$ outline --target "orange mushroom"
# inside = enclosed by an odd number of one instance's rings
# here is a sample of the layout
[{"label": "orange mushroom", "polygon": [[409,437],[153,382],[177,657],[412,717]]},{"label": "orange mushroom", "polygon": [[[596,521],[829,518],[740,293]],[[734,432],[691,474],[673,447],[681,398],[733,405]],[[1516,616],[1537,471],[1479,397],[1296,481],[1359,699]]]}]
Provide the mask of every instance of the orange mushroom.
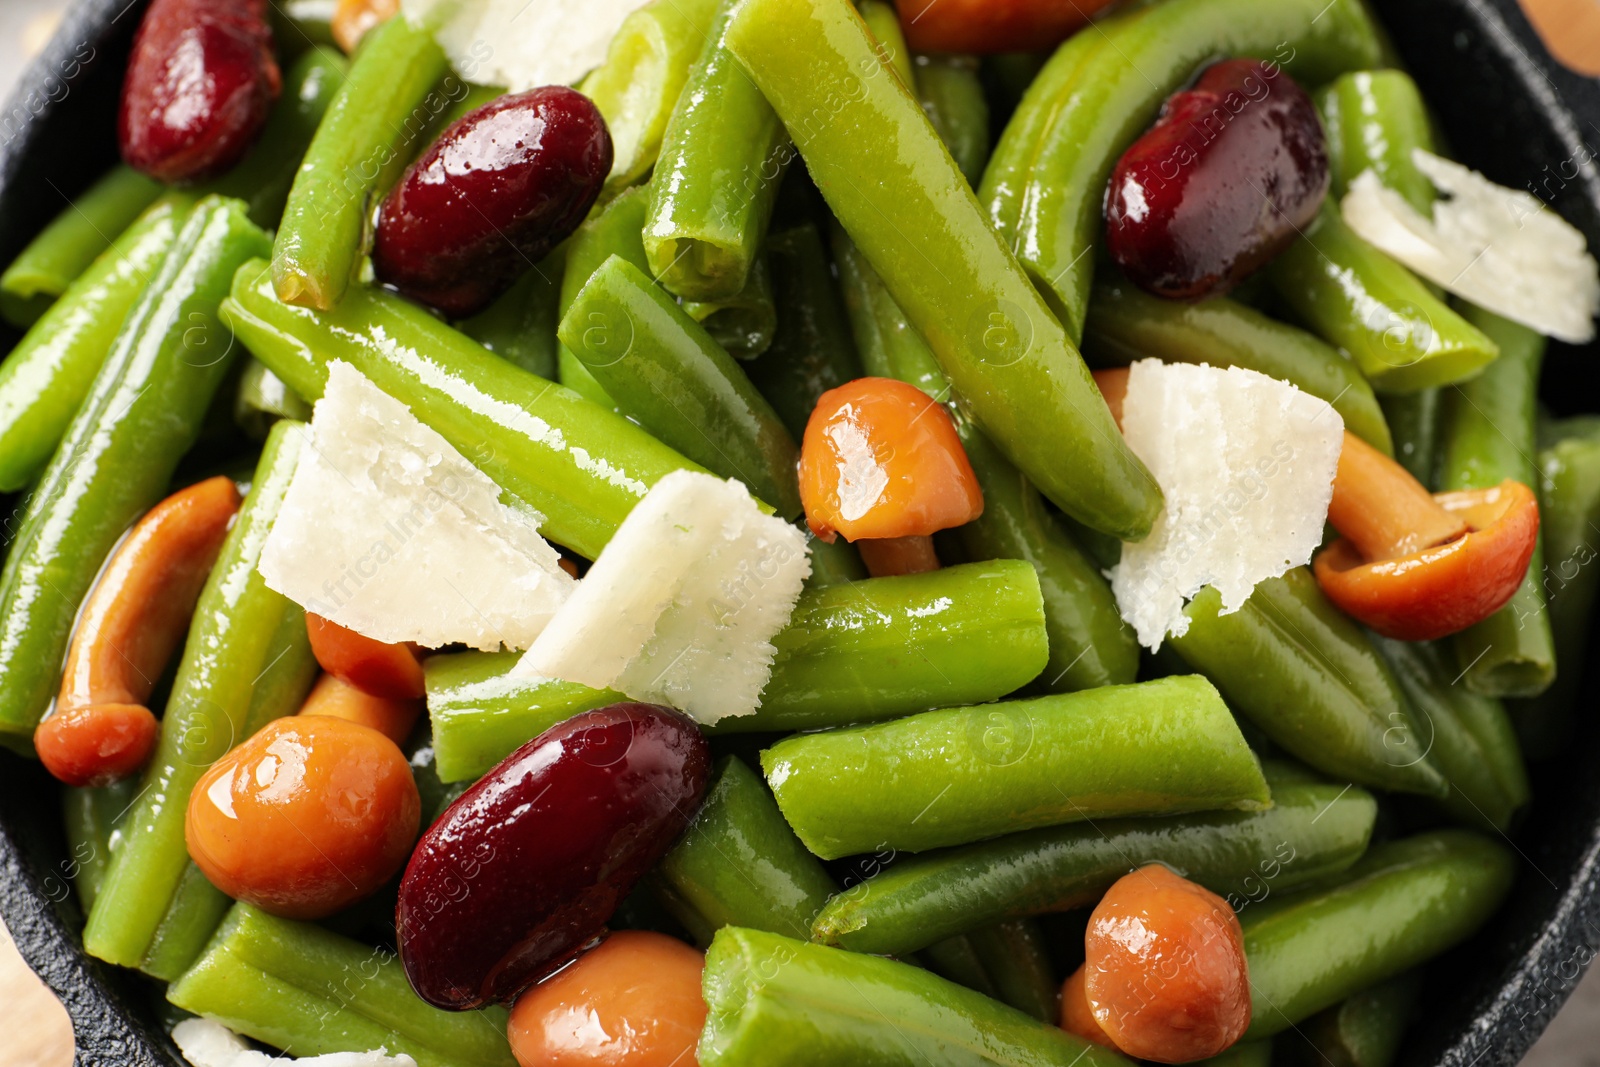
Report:
[{"label": "orange mushroom", "polygon": [[347,54],[353,54],[366,34],[396,14],[399,9],[399,0],[338,0],[330,24],[331,33],[339,47]]},{"label": "orange mushroom", "polygon": [[1115,1045],[1096,1019],[1086,991],[1086,965],[1081,965],[1063,984],[1061,996],[1060,1028],[1079,1037],[1105,1047],[1116,1049]]},{"label": "orange mushroom", "polygon": [[325,673],[318,679],[297,714],[333,717],[365,725],[383,734],[398,745],[404,745],[424,707],[422,699],[375,696],[334,675]]},{"label": "orange mushroom", "polygon": [[306,619],[313,654],[323,670],[374,696],[398,699],[415,699],[425,696],[424,674],[416,652],[407,645],[382,642],[365,636],[308,611]]}]

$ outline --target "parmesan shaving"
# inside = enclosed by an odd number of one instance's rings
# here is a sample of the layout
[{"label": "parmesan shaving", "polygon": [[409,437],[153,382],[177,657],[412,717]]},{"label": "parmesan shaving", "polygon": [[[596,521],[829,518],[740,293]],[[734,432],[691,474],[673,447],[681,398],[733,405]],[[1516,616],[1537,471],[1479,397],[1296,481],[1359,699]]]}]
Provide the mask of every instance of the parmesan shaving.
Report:
[{"label": "parmesan shaving", "polygon": [[632,698],[675,706],[705,725],[755,711],[776,653],[770,640],[788,621],[810,567],[804,534],[781,519],[763,514],[743,484],[683,470],[663,477],[630,513],[574,593],[514,669],[520,676],[550,678],[621,691]]},{"label": "parmesan shaving", "polygon": [[1208,585],[1219,589],[1225,614],[1239,610],[1257,584],[1308,562],[1321,540],[1343,438],[1343,420],[1329,404],[1288,384],[1247,369],[1164,363],[1149,358],[1131,365],[1121,424],[1129,446],[1145,463],[1164,493],[1165,507],[1145,541],[1124,544],[1120,563],[1108,572],[1120,612],[1145,647],[1156,649],[1168,634],[1182,637],[1190,624],[1182,609],[1186,601]]},{"label": "parmesan shaving", "polygon": [[400,1053],[389,1055],[384,1047],[372,1051],[331,1053],[307,1058],[273,1056],[253,1049],[236,1033],[214,1020],[199,1017],[183,1020],[172,1031],[172,1039],[192,1067],[315,1067],[418,1067],[411,1055]]},{"label": "parmesan shaving", "polygon": [[625,17],[647,0],[587,0],[582,4],[565,0],[402,0],[402,11],[415,23],[435,26],[435,37],[459,75],[472,82],[506,86],[511,93],[548,85],[573,85],[605,59],[609,44]]},{"label": "parmesan shaving", "polygon": [[1600,271],[1581,233],[1529,194],[1493,184],[1476,172],[1417,148],[1412,154],[1417,167],[1447,198],[1435,202],[1432,220],[1423,217],[1398,193],[1384,186],[1373,171],[1365,171],[1354,180],[1340,206],[1344,220],[1355,233],[1406,266],[1463,299],[1547,335],[1571,343],[1586,343],[1595,337],[1594,317],[1600,310]]},{"label": "parmesan shaving", "polygon": [[502,501],[502,490],[442,437],[349,365],[331,362],[324,396],[315,405],[310,433],[279,514],[263,548],[259,568],[268,586],[304,607],[350,629],[384,642],[415,642],[430,649],[460,642],[482,650],[527,649],[577,585],[560,567],[558,553],[538,534],[540,516]]}]

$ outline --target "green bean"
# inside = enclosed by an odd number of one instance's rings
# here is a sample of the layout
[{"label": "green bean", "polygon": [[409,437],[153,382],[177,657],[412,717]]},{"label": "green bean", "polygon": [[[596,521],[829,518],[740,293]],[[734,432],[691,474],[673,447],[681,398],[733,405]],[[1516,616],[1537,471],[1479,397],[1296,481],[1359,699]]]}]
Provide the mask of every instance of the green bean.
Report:
[{"label": "green bean", "polygon": [[1095,285],[1090,301],[1084,339],[1084,354],[1096,364],[1122,366],[1147,356],[1170,362],[1244,367],[1287,382],[1332,404],[1348,430],[1387,454],[1393,453],[1390,432],[1371,386],[1348,358],[1309,333],[1275,321],[1250,308],[1224,297],[1191,304],[1152,297],[1119,278]]},{"label": "green bean", "polygon": [[306,923],[273,917],[244,903],[234,906],[201,959],[168,989],[168,999],[183,1009],[217,1019],[235,1031],[302,1057],[339,1052],[365,1052],[379,1047],[415,1058],[420,1067],[515,1067],[506,1036],[507,1014],[499,1007],[463,1012],[444,1011],[423,1003],[411,989],[397,955],[385,948],[373,948]]},{"label": "green bean", "polygon": [[566,246],[562,245],[528,271],[502,296],[483,312],[457,325],[461,331],[515,366],[546,379],[556,380],[558,343],[556,333],[559,320],[560,288],[563,275]]},{"label": "green bean", "polygon": [[880,277],[842,228],[835,225],[831,232],[833,257],[838,266],[843,303],[863,369],[870,376],[898,379],[913,385],[942,403],[951,400],[949,383],[926,341],[909,322]]},{"label": "green bean", "polygon": [[1436,148],[1425,102],[1411,77],[1399,69],[1357,71],[1342,75],[1316,93],[1315,99],[1326,130],[1331,179],[1330,195],[1341,200],[1352,180],[1370,168],[1382,184],[1400,194],[1415,210],[1429,216],[1435,197],[1434,187],[1415,165],[1411,154],[1418,148],[1431,152]]},{"label": "green bean", "polygon": [[1394,1061],[1406,1028],[1412,1017],[1421,991],[1422,979],[1420,972],[1412,971],[1360,992],[1310,1018],[1298,1028],[1297,1040],[1290,1037],[1291,1046],[1304,1053],[1298,1059],[1307,1064],[1325,1064],[1329,1067],[1389,1067]]},{"label": "green bean", "polygon": [[847,542],[841,539],[830,544],[814,537],[807,542],[811,550],[812,572],[806,583],[807,589],[819,589],[827,586],[867,579],[867,572],[856,550]]},{"label": "green bean", "polygon": [[742,361],[754,360],[770,348],[777,328],[777,317],[769,269],[765,257],[757,256],[748,274],[744,287],[732,296],[710,301],[684,301],[683,310],[710,333],[713,339],[733,357]]},{"label": "green bean", "polygon": [[650,202],[643,235],[651,272],[671,293],[690,301],[714,301],[733,297],[744,288],[766,235],[780,184],[795,151],[771,107],[720,41],[733,2],[721,0],[709,39],[690,72],[665,129],[661,151],[650,184]]},{"label": "green bean", "polygon": [[1466,831],[1441,831],[1376,845],[1337,887],[1267,902],[1241,915],[1252,990],[1252,1020],[1245,1039],[1267,1037],[1380,982],[1403,973],[1467,938],[1497,909],[1509,889],[1516,868],[1511,852],[1494,842]]},{"label": "green bean", "polygon": [[641,179],[657,161],[668,126],[694,63],[710,40],[719,0],[654,0],[628,14],[612,39],[605,62],[582,82],[579,89],[593,100],[605,119],[614,145],[614,164],[602,196],[610,198]]},{"label": "green bean", "polygon": [[1427,389],[1408,394],[1386,394],[1378,399],[1393,440],[1394,457],[1426,488],[1434,484],[1441,389]]},{"label": "green bean", "polygon": [[447,105],[433,90],[447,69],[447,60],[429,28],[396,16],[370,32],[310,144],[292,186],[272,253],[274,286],[281,299],[297,305],[328,310],[340,301],[357,270],[371,201],[377,192],[389,186],[414,156],[427,124]]},{"label": "green bean", "polygon": [[1091,906],[1122,874],[1150,862],[1162,862],[1227,899],[1235,908],[1343,870],[1363,854],[1372,831],[1377,804],[1365,791],[1344,786],[1271,782],[1273,807],[1259,812],[1222,812],[1109,821],[1050,828],[1009,835],[992,841],[903,859],[889,869],[832,897],[813,923],[812,939],[863,952],[902,956],[932,942],[986,924]]},{"label": "green bean", "polygon": [[657,872],[672,890],[672,898],[686,907],[712,932],[725,926],[742,926],[806,940],[813,918],[836,887],[833,880],[793,834],[760,778],[735,757],[720,760],[699,812],[681,840],[662,861]]},{"label": "green bean", "polygon": [[0,314],[18,328],[30,327],[163,191],[162,184],[121,164],[111,170],[57,215],[23,250],[0,277]]},{"label": "green bean", "polygon": [[[931,711],[894,721],[787,738],[762,753],[762,767],[787,819],[811,851],[827,859],[883,848],[915,852],[1045,826],[1133,814],[1171,814],[1212,809],[1257,810],[1271,801],[1259,767],[1217,691],[1203,678],[1189,675],[992,705]],[[1151,721],[1161,721],[1162,731],[1150,731]]]},{"label": "green bean", "polygon": [[240,376],[234,404],[234,420],[250,439],[263,442],[274,423],[281,419],[308,421],[311,416],[311,407],[295,393],[280,379],[257,360],[249,359]]},{"label": "green bean", "polygon": [[[883,67],[866,30],[845,0],[744,0],[730,22],[724,39],[783,119],[823,197],[911,320],[929,342],[958,395],[996,444],[1051,501],[1090,525],[1133,540],[1146,535],[1161,506],[1160,490],[1122,438],[1073,344],[1017,263],[984,220],[974,195],[919,106]],[[885,170],[879,155],[884,144],[896,145],[897,166]]]},{"label": "green bean", "polygon": [[1258,1041],[1240,1041],[1217,1055],[1196,1062],[1204,1067],[1271,1067],[1274,1059],[1274,1049],[1272,1040],[1260,1040]]},{"label": "green bean", "polygon": [[267,719],[296,710],[315,674],[301,609],[267,588],[255,566],[307,438],[303,424],[280,422],[267,441],[248,496],[200,598],[163,720],[156,752],[145,773],[141,791],[124,824],[124,835],[83,934],[88,953],[125,967],[141,965],[190,865],[184,842],[184,821],[191,790],[207,768]]},{"label": "green bean", "polygon": [[151,938],[150,945],[140,965],[141,971],[161,981],[173,981],[182,975],[200,955],[222,921],[232,901],[210,883],[196,865],[191,862],[184,869],[169,905]]},{"label": "green bean", "polygon": [[21,529],[0,573],[0,672],[7,680],[0,697],[0,731],[19,741],[28,739],[55,693],[75,614],[107,555],[134,519],[161,497],[179,460],[194,442],[207,409],[231,362],[231,339],[217,317],[217,308],[236,265],[266,248],[266,236],[246,219],[242,202],[209,197],[195,207],[149,286],[130,311],[90,392],[29,501]]},{"label": "green bean", "polygon": [[783,518],[792,520],[803,512],[797,479],[798,447],[769,404],[763,399],[735,360],[643,271],[614,255],[585,284],[562,319],[559,334],[564,345],[585,363],[607,394],[621,403],[623,410],[667,444],[719,476],[742,480],[760,500],[771,502]]},{"label": "green bean", "polygon": [[[557,323],[566,314],[578,293],[598,268],[615,254],[642,270],[649,269],[641,234],[649,201],[647,189],[625,191],[580,227],[569,241],[560,289]],[[594,403],[614,411],[619,410],[585,366],[566,346],[558,344],[558,382]]]},{"label": "green bean", "polygon": [[798,442],[817,401],[823,393],[861,375],[858,359],[824,245],[815,226],[807,224],[773,233],[767,243],[778,321],[771,348],[744,367],[753,382],[770,403]]},{"label": "green bean", "polygon": [[929,970],[943,978],[988,997],[998,1000],[997,991],[993,982],[978,956],[971,939],[962,933],[936,942],[925,947],[919,954]]},{"label": "green bean", "polygon": [[1409,700],[1421,733],[1427,738],[1431,758],[1450,785],[1450,794],[1439,803],[1455,820],[1474,828],[1503,833],[1510,830],[1514,816],[1530,800],[1530,787],[1513,725],[1500,701],[1455,684],[1458,673],[1452,658],[1435,645],[1379,639],[1374,642],[1388,661]]},{"label": "green bean", "polygon": [[1129,1063],[1123,1057],[911,965],[800,942],[774,934],[732,927],[719,931],[707,955],[703,989],[710,1013],[697,1051],[700,1067],[740,1067],[756,1063],[777,1067],[830,1063],[872,1064],[876,1067],[924,1067],[931,1062],[946,1067],[1116,1067]]},{"label": "green bean", "polygon": [[1417,730],[1398,682],[1360,628],[1326,600],[1308,569],[1296,568],[1279,578],[1260,583],[1241,610],[1223,616],[1219,594],[1209,586],[1188,604],[1189,631],[1168,641],[1183,661],[1212,680],[1238,712],[1299,760],[1340,780],[1382,789],[1444,797],[1449,785],[1427,755],[1426,736]]},{"label": "green bean", "polygon": [[627,420],[506,362],[404,298],[371,286],[352,290],[336,310],[324,313],[283,304],[274,298],[265,262],[241,267],[224,310],[240,339],[255,356],[307,401],[321,397],[329,360],[344,359],[475,462],[496,483],[542,515],[541,533],[592,560],[634,505],[661,476],[675,469],[700,469]]},{"label": "green bean", "polygon": [[1045,947],[1042,933],[1032,921],[1024,919],[1006,922],[972,931],[966,936],[996,991],[996,999],[1046,1023],[1054,1024],[1059,1017],[1058,999],[1060,983],[1055,975]]},{"label": "green bean", "polygon": [[892,70],[902,85],[909,91],[915,92],[914,60],[905,40],[895,7],[884,0],[858,0],[857,9],[868,30],[876,53],[885,66]]},{"label": "green bean", "polygon": [[130,778],[101,788],[72,787],[62,791],[63,819],[72,872],[71,876],[84,914],[89,912],[104,880],[112,849],[118,843],[117,826],[134,798],[137,781]]},{"label": "green bean", "polygon": [[[1537,486],[1535,423],[1538,381],[1546,340],[1536,332],[1470,305],[1463,314],[1498,345],[1502,356],[1475,379],[1443,393],[1440,431],[1439,486],[1442,490],[1486,489],[1509,477],[1531,487]],[[1544,552],[1538,545],[1522,585],[1502,609],[1452,638],[1463,681],[1469,688],[1492,697],[1534,697],[1553,682],[1558,668],[1543,582]]]},{"label": "green bean", "polygon": [[990,149],[989,110],[974,58],[958,56],[917,56],[916,60],[915,89],[920,103],[969,184],[976,189],[983,176]]}]

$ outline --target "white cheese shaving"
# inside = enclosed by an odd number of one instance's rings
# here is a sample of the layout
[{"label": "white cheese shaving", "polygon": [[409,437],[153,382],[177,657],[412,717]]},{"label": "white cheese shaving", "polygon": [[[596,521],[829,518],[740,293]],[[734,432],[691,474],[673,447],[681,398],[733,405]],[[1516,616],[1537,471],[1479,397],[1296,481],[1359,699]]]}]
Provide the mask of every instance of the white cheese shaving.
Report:
[{"label": "white cheese shaving", "polygon": [[681,470],[664,476],[629,514],[574,593],[514,669],[520,676],[552,678],[621,691],[632,698],[671,705],[705,724],[755,711],[776,652],[770,640],[787,622],[811,568],[804,534],[781,519],[763,514],[743,484]]},{"label": "white cheese shaving", "polygon": [[415,23],[435,26],[435,37],[460,75],[473,82],[506,86],[513,93],[547,85],[573,85],[605,59],[608,45],[625,17],[648,0],[587,0],[582,4],[565,0],[402,0],[402,11]]},{"label": "white cheese shaving", "polygon": [[360,633],[385,642],[412,641],[430,649],[459,642],[482,650],[527,649],[577,585],[560,567],[558,553],[538,534],[540,516],[504,502],[500,488],[444,439],[350,365],[332,361],[324,395],[315,406],[310,433],[279,514],[263,548],[259,568],[268,586],[313,612]]},{"label": "white cheese shaving", "polygon": [[1150,470],[1165,495],[1165,507],[1145,541],[1124,544],[1120,563],[1108,573],[1120,612],[1146,647],[1157,649],[1166,635],[1182,636],[1189,627],[1183,604],[1207,585],[1218,588],[1225,614],[1238,610],[1258,583],[1308,562],[1321,540],[1343,437],[1343,420],[1329,404],[1290,385],[1247,369],[1164,363],[1149,358],[1131,365],[1121,425],[1129,445]]},{"label": "white cheese shaving", "polygon": [[291,1064],[306,1067],[417,1067],[416,1060],[401,1052],[390,1056],[383,1047],[373,1051],[332,1053],[304,1058],[273,1056],[251,1049],[241,1037],[225,1026],[211,1019],[201,1017],[183,1020],[172,1030],[172,1038],[186,1059],[195,1067],[286,1067]]},{"label": "white cheese shaving", "polygon": [[1447,198],[1435,202],[1432,220],[1423,217],[1398,193],[1384,186],[1373,171],[1365,171],[1354,180],[1340,206],[1344,220],[1355,233],[1406,266],[1458,296],[1537,331],[1570,343],[1586,343],[1595,337],[1594,317],[1600,310],[1600,269],[1587,250],[1583,235],[1530,194],[1496,185],[1476,172],[1417,148],[1413,153],[1414,163]]}]

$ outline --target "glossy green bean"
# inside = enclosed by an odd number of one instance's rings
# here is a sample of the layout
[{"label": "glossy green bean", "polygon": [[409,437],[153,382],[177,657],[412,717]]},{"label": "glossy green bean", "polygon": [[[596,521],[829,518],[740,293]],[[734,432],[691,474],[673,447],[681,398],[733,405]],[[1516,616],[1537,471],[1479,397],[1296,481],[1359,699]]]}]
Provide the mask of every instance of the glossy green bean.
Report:
[{"label": "glossy green bean", "polygon": [[[649,267],[641,235],[649,200],[648,190],[638,189],[624,192],[579,228],[567,244],[567,255],[561,280],[557,322],[565,315],[579,292],[596,270],[614,254],[645,272]],[[619,410],[585,366],[573,353],[558,341],[558,382],[592,402],[614,411]]]},{"label": "glossy green bean", "polygon": [[716,342],[735,358],[744,361],[754,360],[770,348],[777,328],[777,316],[770,272],[765,258],[757,255],[747,275],[745,285],[731,296],[711,301],[684,301],[683,310],[708,331]]},{"label": "glossy green bean", "polygon": [[311,416],[311,407],[259,361],[250,359],[240,376],[234,404],[234,420],[251,440],[263,441],[276,421],[287,418],[299,421],[308,421]]},{"label": "glossy green bean", "polygon": [[870,34],[876,52],[885,65],[894,72],[902,85],[909,91],[915,92],[914,60],[904,36],[895,7],[884,0],[858,0],[857,9]]},{"label": "glossy green bean", "polygon": [[116,838],[115,832],[119,822],[134,798],[138,782],[130,777],[105,788],[71,787],[62,790],[62,813],[70,866],[69,876],[73,882],[83,913],[88,914],[102,885]]},{"label": "glossy green bean", "polygon": [[1245,1038],[1254,1039],[1277,1033],[1362,990],[1403,973],[1469,937],[1497,909],[1509,889],[1515,872],[1514,857],[1504,846],[1466,831],[1441,831],[1376,845],[1337,887],[1266,902],[1241,916],[1252,990],[1252,1020]]},{"label": "glossy green bean", "polygon": [[1295,1061],[1307,1064],[1325,1064],[1329,1067],[1389,1067],[1394,1062],[1407,1026],[1411,1020],[1421,991],[1422,974],[1412,971],[1357,993],[1337,1005],[1324,1010],[1300,1025],[1296,1036],[1285,1039],[1291,1049],[1304,1053]]},{"label": "glossy green bean", "polygon": [[1341,871],[1361,857],[1372,832],[1377,805],[1369,793],[1344,786],[1271,782],[1273,807],[1258,812],[1219,812],[1098,822],[1028,831],[977,844],[903,859],[889,869],[832,897],[812,925],[812,939],[866,953],[901,955],[981,925],[1090,906],[1126,871],[1151,862],[1162,862],[1227,899],[1234,908]]},{"label": "glossy green bean", "polygon": [[148,287],[130,311],[85,401],[29,501],[21,529],[0,573],[0,673],[7,681],[0,693],[0,732],[24,744],[55,694],[75,615],[108,553],[138,515],[160,499],[181,457],[195,441],[210,402],[235,357],[228,330],[217,320],[217,309],[236,266],[266,248],[266,236],[246,219],[242,202],[209,197],[195,207]]},{"label": "glossy green bean", "polygon": [[707,955],[703,990],[710,1014],[697,1051],[700,1067],[794,1067],[825,1063],[846,1063],[890,1067],[997,1067],[1125,1067],[1129,1061],[1113,1051],[1094,1045],[1005,1005],[908,964],[800,942],[774,934],[732,927],[719,931]]},{"label": "glossy green bean", "polygon": [[1350,359],[1311,334],[1276,321],[1226,297],[1194,303],[1164,300],[1144,293],[1118,277],[1096,284],[1090,299],[1084,339],[1085,356],[1096,365],[1123,366],[1142,358],[1247,368],[1290,383],[1332,405],[1350,431],[1386,454],[1392,453],[1391,433],[1371,387]]},{"label": "glossy green bean", "polygon": [[1248,602],[1236,613],[1220,615],[1221,599],[1213,588],[1204,589],[1184,610],[1191,622],[1187,633],[1168,642],[1189,666],[1210,678],[1228,699],[1231,706],[1301,761],[1338,779],[1387,790],[1444,797],[1449,786],[1427,755],[1426,736],[1418,731],[1398,682],[1363,631],[1327,601],[1308,569],[1298,568],[1258,585]]},{"label": "glossy green bean", "polygon": [[[960,398],[997,445],[1050,500],[1089,525],[1135,540],[1146,534],[1161,506],[1160,490],[1123,440],[1073,344],[1015,260],[984,220],[975,197],[920,107],[883,65],[863,24],[845,0],[747,0],[730,22],[724,39],[783,119],[824,199],[932,348]],[[883,145],[895,145],[898,166],[886,172],[880,165]]]},{"label": "glossy green bean", "polygon": [[370,32],[307,150],[288,197],[272,253],[274,289],[285,302],[327,310],[339,302],[357,271],[372,198],[391,184],[416,153],[428,124],[449,104],[434,88],[449,66],[429,28],[397,16]]},{"label": "glossy green bean", "polygon": [[879,276],[842,227],[834,226],[831,235],[832,253],[838,268],[842,301],[864,372],[871,376],[897,379],[913,385],[942,403],[951,400],[950,386],[931,348],[907,318]]},{"label": "glossy green bean", "polygon": [[699,812],[681,840],[661,862],[657,874],[672,889],[672,899],[688,909],[712,932],[725,926],[741,926],[807,940],[813,918],[836,888],[835,882],[789,829],[761,778],[735,757],[720,760]]},{"label": "glossy green bean", "polygon": [[795,151],[774,111],[720,41],[733,2],[721,0],[706,44],[691,70],[666,127],[660,153],[650,183],[650,203],[642,234],[652,273],[671,293],[690,301],[714,301],[732,297],[744,288],[766,235],[779,187]]},{"label": "glossy green bean", "polygon": [[316,675],[301,609],[267,588],[255,566],[307,438],[303,424],[280,422],[267,441],[248,496],[200,598],[162,724],[157,749],[145,773],[140,794],[125,820],[123,838],[84,931],[85,950],[101,959],[129,967],[141,965],[190,865],[184,841],[184,821],[191,790],[207,768],[267,720],[296,710]]},{"label": "glossy green bean", "polygon": [[[1539,375],[1546,342],[1538,333],[1471,305],[1463,310],[1466,318],[1498,344],[1502,356],[1475,379],[1443,393],[1439,443],[1439,489],[1448,490],[1490,488],[1508,477],[1531,487],[1537,486],[1535,416]],[[1558,668],[1544,585],[1544,552],[1536,547],[1526,578],[1510,601],[1497,612],[1452,638],[1464,683],[1479,693],[1502,697],[1534,697],[1553,682]]]},{"label": "glossy green bean", "polygon": [[868,575],[856,549],[842,538],[830,544],[812,536],[808,542],[811,552],[812,572],[806,583],[807,589],[819,589],[827,586],[866,579]]},{"label": "glossy green bean", "polygon": [[803,512],[797,479],[798,447],[770,405],[755,388],[737,362],[648,275],[614,255],[585,284],[562,319],[559,332],[562,343],[579,358],[624,411],[662,441],[717,475],[743,481],[757,498],[772,503],[780,516],[791,521]]},{"label": "glossy green bean", "polygon": [[241,267],[224,311],[244,345],[307,401],[321,397],[329,360],[343,359],[397,399],[473,461],[499,485],[542,515],[541,533],[593,560],[646,490],[670,470],[699,468],[629,421],[588,402],[571,391],[513,366],[405,299],[372,286],[352,290],[336,310],[324,313],[281,303],[273,296],[267,264],[258,262]]},{"label": "glossy green bean", "polygon": [[961,933],[926,946],[918,955],[929,970],[943,978],[988,997],[998,1000],[997,991],[993,982],[983,965],[970,938]]},{"label": "glossy green bean", "polygon": [[953,56],[917,56],[915,72],[915,90],[920,103],[969,184],[976,188],[982,179],[990,148],[989,108],[978,73],[978,63],[973,57]]},{"label": "glossy green bean", "polygon": [[1408,394],[1386,394],[1378,399],[1392,437],[1394,458],[1425,487],[1433,487],[1437,452],[1437,438],[1441,389],[1428,389]]},{"label": "glossy green bean", "polygon": [[1356,71],[1342,75],[1318,91],[1314,97],[1326,131],[1331,181],[1330,195],[1340,200],[1345,194],[1351,181],[1370,168],[1384,186],[1397,192],[1418,211],[1429,216],[1435,197],[1434,186],[1413,163],[1412,153],[1414,149],[1436,150],[1427,108],[1414,81],[1401,69]]},{"label": "glossy green bean", "polygon": [[546,379],[556,380],[558,344],[556,330],[559,322],[560,292],[564,270],[566,246],[562,245],[528,271],[502,296],[483,312],[457,324],[461,331],[515,366]]},{"label": "glossy green bean", "polygon": [[0,314],[18,328],[30,327],[165,189],[160,183],[122,164],[112,169],[62,210],[17,256],[0,276]]},{"label": "glossy green bean", "polygon": [[1059,1016],[1058,1006],[1060,982],[1054,972],[1045,946],[1043,934],[1031,920],[1024,919],[1005,922],[971,931],[966,937],[995,990],[995,998],[1045,1023],[1055,1023]]},{"label": "glossy green bean", "polygon": [[[1038,827],[1126,815],[1154,815],[1218,809],[1257,811],[1271,800],[1258,763],[1216,690],[1201,676],[1184,676],[999,704],[932,711],[894,721],[787,738],[762,753],[762,768],[787,819],[811,851],[827,859],[884,848],[911,852],[966,843]],[[1151,721],[1161,721],[1163,730],[1151,732]]]},{"label": "glossy green bean", "polygon": [[142,972],[161,981],[173,981],[182,975],[200,955],[224,918],[233,901],[210,883],[196,865],[190,861],[183,871],[169,905],[154,932],[140,967]]}]

